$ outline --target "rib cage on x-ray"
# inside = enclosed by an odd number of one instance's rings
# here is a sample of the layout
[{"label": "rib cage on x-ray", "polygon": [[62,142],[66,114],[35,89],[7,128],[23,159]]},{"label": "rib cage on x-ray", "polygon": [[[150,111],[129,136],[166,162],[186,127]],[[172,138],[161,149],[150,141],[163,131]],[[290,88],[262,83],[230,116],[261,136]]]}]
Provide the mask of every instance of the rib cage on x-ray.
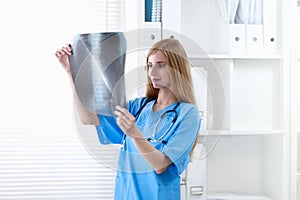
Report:
[{"label": "rib cage on x-ray", "polygon": [[91,112],[104,115],[112,116],[115,106],[118,105],[126,107],[126,100],[125,87],[124,72],[126,52],[126,41],[123,33],[117,32],[107,32],[103,33],[97,33],[79,34],[75,36],[72,46],[72,50],[73,54],[69,58],[74,85],[79,98],[82,104]]}]

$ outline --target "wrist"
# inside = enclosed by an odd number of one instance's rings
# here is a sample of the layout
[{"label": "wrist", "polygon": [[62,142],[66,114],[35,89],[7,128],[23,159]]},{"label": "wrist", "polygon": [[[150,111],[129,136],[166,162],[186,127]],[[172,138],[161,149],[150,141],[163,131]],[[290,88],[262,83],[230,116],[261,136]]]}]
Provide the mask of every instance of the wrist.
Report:
[{"label": "wrist", "polygon": [[147,141],[147,140],[148,139],[143,136],[131,136],[130,139],[131,137],[132,141],[136,142],[140,142]]}]

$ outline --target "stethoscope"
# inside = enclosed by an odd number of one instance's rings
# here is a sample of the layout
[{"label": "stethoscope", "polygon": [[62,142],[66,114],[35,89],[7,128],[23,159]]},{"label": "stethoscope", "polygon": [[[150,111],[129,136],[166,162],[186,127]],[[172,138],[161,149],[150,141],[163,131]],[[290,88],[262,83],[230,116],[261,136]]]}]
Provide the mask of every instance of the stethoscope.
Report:
[{"label": "stethoscope", "polygon": [[[159,118],[154,127],[152,133],[151,137],[146,138],[149,142],[154,143],[159,143],[166,144],[167,142],[167,141],[163,139],[167,134],[173,126],[176,121],[178,117],[178,113],[176,110],[180,104],[180,102],[177,102],[173,109],[165,111]],[[162,119],[173,112],[173,118],[169,126],[160,137],[156,139],[155,137],[157,130],[157,128]],[[148,102],[154,100],[152,99],[149,100],[145,102],[140,108],[134,116],[136,120],[137,119],[142,110],[146,105]],[[122,141],[121,148],[124,148],[125,144],[126,134],[124,134]]]},{"label": "stethoscope", "polygon": [[[178,101],[172,110],[168,110],[163,113],[159,118],[154,127],[151,137],[149,137],[146,139],[150,142],[160,142],[164,144],[166,144],[166,141],[162,139],[167,135],[167,134],[172,127],[176,121],[178,116],[178,114],[176,110],[180,103]],[[169,113],[174,113],[174,116],[169,126],[161,136],[157,139],[155,139],[156,131],[157,133],[157,128],[160,122],[166,115],[171,114]]]}]

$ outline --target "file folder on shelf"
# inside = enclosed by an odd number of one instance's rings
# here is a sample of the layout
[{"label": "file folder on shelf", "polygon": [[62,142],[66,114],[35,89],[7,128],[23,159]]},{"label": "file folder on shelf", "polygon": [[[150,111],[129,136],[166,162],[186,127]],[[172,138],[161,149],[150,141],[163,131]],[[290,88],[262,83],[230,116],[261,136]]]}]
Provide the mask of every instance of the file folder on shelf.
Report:
[{"label": "file folder on shelf", "polygon": [[250,56],[254,55],[254,56],[263,54],[263,42],[264,44],[263,37],[263,25],[249,24],[247,25],[246,26],[246,47],[247,55],[251,55]]},{"label": "file folder on shelf", "polygon": [[229,24],[228,26],[229,40],[228,38],[229,46],[229,54],[232,55],[246,55],[246,35],[245,24]]},{"label": "file folder on shelf", "polygon": [[142,33],[139,37],[138,41],[141,48],[142,47],[146,47],[146,48],[150,47],[156,42],[160,40],[161,40],[161,23],[159,22],[144,22],[143,25],[144,28],[140,30]]},{"label": "file folder on shelf", "polygon": [[263,3],[263,22],[264,26],[263,30],[264,38],[264,54],[267,55],[274,55],[278,53],[277,50],[278,39],[277,35],[276,26],[277,21],[276,14],[277,5],[275,4],[277,3],[272,0],[264,0]]},{"label": "file folder on shelf", "polygon": [[163,0],[162,3],[163,11],[164,9],[162,20],[162,38],[175,38],[180,40],[181,24],[181,0]]},{"label": "file folder on shelf", "polygon": [[278,53],[277,50],[278,37],[277,37],[274,29],[269,27],[269,26],[264,25],[264,31],[263,29],[264,35],[264,55],[276,55]]}]

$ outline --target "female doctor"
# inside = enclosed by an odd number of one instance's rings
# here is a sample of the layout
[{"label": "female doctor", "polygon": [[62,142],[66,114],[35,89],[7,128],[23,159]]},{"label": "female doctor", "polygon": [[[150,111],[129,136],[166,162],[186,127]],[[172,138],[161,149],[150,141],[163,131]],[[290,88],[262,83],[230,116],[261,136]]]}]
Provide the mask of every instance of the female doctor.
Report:
[{"label": "female doctor", "polygon": [[187,56],[183,47],[177,39],[163,39],[152,46],[148,53],[146,61],[147,82],[146,89],[146,97],[137,98],[128,102],[127,109],[119,106],[116,107],[114,112],[117,117],[104,116],[91,113],[81,104],[77,95],[73,84],[68,56],[72,53],[71,45],[67,45],[57,50],[55,54],[57,58],[67,73],[70,80],[73,92],[74,100],[79,111],[79,115],[82,123],[95,125],[100,139],[104,137],[112,143],[117,143],[121,144],[114,196],[115,200],[142,200],[146,199],[157,200],[171,199],[173,200],[180,199],[180,175],[184,170],[189,162],[200,127],[200,116],[196,104],[192,84],[190,67],[187,60]]}]

